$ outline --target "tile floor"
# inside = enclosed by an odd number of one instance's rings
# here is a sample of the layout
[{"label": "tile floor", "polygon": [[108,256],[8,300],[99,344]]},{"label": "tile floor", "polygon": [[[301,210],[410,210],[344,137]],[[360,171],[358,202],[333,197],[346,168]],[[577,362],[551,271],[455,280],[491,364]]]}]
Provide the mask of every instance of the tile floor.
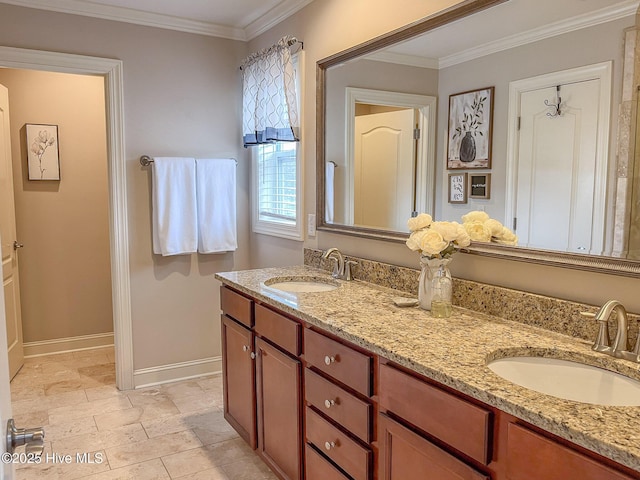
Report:
[{"label": "tile floor", "polygon": [[115,388],[115,369],[113,348],[96,349],[27,359],[24,366],[11,383],[13,414],[18,427],[45,426],[45,449],[40,464],[16,464],[17,480],[46,479],[79,479],[102,480],[125,479],[259,480],[276,478],[224,419],[222,411],[222,382],[220,376],[205,377],[122,393]]}]

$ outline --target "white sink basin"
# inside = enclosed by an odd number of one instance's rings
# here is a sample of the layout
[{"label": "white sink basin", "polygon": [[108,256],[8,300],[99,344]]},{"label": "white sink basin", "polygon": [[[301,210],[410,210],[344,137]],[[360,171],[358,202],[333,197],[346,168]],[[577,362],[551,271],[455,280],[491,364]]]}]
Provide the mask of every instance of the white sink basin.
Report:
[{"label": "white sink basin", "polygon": [[269,279],[264,282],[265,286],[287,292],[298,293],[308,293],[325,292],[333,290],[341,286],[335,281],[321,277],[305,276],[295,276],[293,277],[277,277]]},{"label": "white sink basin", "polygon": [[640,382],[620,374],[597,367],[567,360],[543,357],[510,357],[490,361],[487,367],[501,377],[518,385],[543,393],[564,399],[593,404],[616,406],[640,406]]}]

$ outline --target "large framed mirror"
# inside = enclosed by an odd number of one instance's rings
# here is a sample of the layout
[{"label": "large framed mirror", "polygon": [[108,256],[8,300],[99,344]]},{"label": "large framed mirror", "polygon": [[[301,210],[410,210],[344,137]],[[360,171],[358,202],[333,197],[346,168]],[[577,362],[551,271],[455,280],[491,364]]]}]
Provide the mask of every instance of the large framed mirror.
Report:
[{"label": "large framed mirror", "polygon": [[[321,230],[399,242],[407,239],[406,220],[416,212],[430,213],[435,219],[453,221],[472,210],[483,210],[515,231],[520,237],[519,247],[510,247],[474,242],[469,253],[634,276],[640,275],[640,230],[638,170],[634,162],[638,74],[635,70],[637,0],[467,0],[445,11],[317,62],[317,228]],[[465,93],[488,88],[494,93],[490,163],[450,161],[449,102]],[[448,178],[450,173],[468,173],[463,178],[491,180],[484,195],[471,195],[464,203],[448,201]],[[390,111],[414,126],[413,148],[402,146],[403,128],[392,124]],[[404,96],[415,99],[430,98],[434,102],[426,111],[423,104],[392,100]],[[353,92],[378,92],[360,103]],[[387,192],[374,201],[360,193]],[[375,160],[364,158],[367,151],[378,153]]]}]

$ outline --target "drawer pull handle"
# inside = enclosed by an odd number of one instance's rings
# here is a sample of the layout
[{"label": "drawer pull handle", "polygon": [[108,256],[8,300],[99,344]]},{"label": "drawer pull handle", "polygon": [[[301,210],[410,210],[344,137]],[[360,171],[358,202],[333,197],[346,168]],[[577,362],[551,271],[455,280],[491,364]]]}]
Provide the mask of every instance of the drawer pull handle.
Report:
[{"label": "drawer pull handle", "polygon": [[337,359],[333,356],[328,356],[328,355],[324,357],[324,361],[327,366],[328,366],[335,362],[336,360]]},{"label": "drawer pull handle", "polygon": [[328,409],[332,407],[332,406],[336,404],[335,400],[330,399],[326,399],[324,402],[326,408]]},{"label": "drawer pull handle", "polygon": [[339,444],[337,440],[334,442],[328,442],[330,441],[325,442],[325,449],[329,451],[334,448],[338,447],[339,445]]}]

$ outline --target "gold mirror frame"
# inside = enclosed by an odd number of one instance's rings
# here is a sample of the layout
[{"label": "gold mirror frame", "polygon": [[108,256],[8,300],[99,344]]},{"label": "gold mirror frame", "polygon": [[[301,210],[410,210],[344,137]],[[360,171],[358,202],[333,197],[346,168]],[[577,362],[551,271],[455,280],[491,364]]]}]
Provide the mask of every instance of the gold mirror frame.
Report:
[{"label": "gold mirror frame", "polygon": [[[316,179],[317,183],[316,208],[317,229],[322,231],[396,242],[404,242],[409,236],[405,233],[344,225],[329,224],[325,222],[325,169],[326,73],[327,69],[429,31],[486,9],[510,1],[508,0],[468,0],[443,11],[318,61],[316,71]],[[511,247],[475,242],[464,252],[471,254],[588,271],[634,277],[640,277],[640,262],[620,258],[558,252],[519,247]],[[625,127],[629,129],[629,149],[635,144],[635,105],[632,101],[634,111]],[[638,96],[635,87],[633,93],[633,101]],[[636,82],[637,72],[634,72],[634,86]]]}]

